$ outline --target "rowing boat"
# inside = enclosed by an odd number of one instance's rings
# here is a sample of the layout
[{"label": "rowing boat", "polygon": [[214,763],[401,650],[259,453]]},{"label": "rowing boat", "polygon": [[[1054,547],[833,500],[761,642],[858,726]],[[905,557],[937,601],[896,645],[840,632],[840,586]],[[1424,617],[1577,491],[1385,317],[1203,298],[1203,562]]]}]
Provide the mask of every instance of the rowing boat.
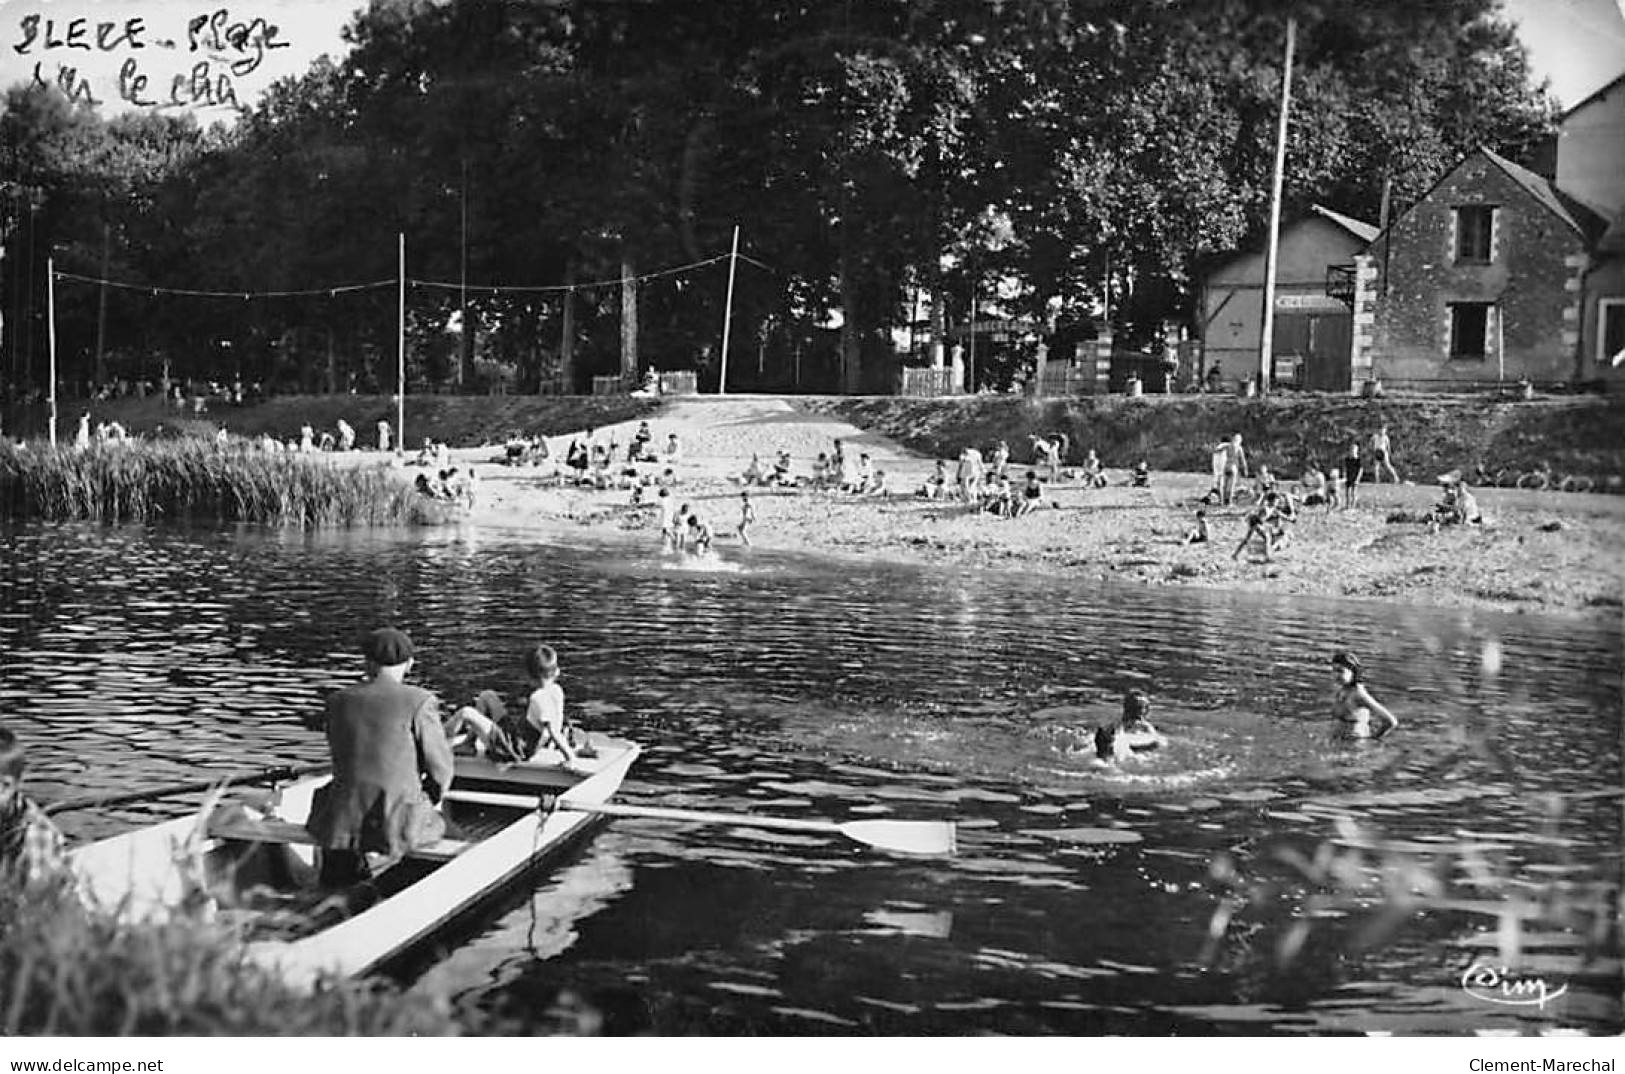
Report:
[{"label": "rowing boat", "polygon": [[[603,820],[585,807],[603,806],[616,793],[641,749],[634,743],[595,736],[596,758],[581,758],[573,771],[556,763],[496,764],[484,758],[458,757],[455,781],[446,796],[447,837],[395,860],[376,859],[372,883],[346,893],[316,889],[315,851],[304,828],[314,792],[330,780],[326,774],[299,779],[257,803],[212,802],[199,814],[151,825],[76,849],[69,858],[87,901],[115,910],[127,920],[161,920],[202,895],[218,913],[242,924],[249,958],[295,984],[310,985],[325,976],[348,977],[367,973],[419,947],[525,874],[549,865]],[[557,796],[554,808],[537,808],[542,795]]]}]

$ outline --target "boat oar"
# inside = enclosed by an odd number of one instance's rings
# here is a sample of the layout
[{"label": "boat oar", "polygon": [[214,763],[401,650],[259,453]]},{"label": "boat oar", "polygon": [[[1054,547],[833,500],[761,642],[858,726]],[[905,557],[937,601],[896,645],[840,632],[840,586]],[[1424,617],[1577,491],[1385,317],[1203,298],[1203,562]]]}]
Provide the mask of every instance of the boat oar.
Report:
[{"label": "boat oar", "polygon": [[253,772],[180,782],[133,791],[91,795],[61,800],[43,805],[44,813],[51,814],[83,809],[126,805],[188,793],[201,793],[219,788],[256,783],[280,782],[326,770],[330,767],[328,762],[318,764],[272,767]]},{"label": "boat oar", "polygon": [[722,823],[768,829],[838,834],[860,843],[890,852],[923,855],[952,855],[956,850],[955,827],[952,822],[870,820],[842,822],[771,817],[757,815],[698,811],[660,807],[649,807],[604,803],[577,802],[561,797],[552,804],[557,809],[606,815],[715,824]]}]

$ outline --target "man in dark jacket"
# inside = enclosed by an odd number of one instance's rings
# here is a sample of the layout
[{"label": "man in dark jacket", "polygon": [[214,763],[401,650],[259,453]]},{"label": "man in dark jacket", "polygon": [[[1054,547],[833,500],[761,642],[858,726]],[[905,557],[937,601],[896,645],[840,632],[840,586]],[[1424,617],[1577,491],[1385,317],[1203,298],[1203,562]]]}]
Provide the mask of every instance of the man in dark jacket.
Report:
[{"label": "man in dark jacket", "polygon": [[413,665],[413,646],[406,633],[383,627],[368,635],[363,645],[367,680],[329,695],[323,714],[312,728],[326,731],[333,763],[333,780],[316,792],[306,828],[323,848],[321,878],[324,885],[342,886],[369,877],[365,856],[368,852],[398,856],[415,847],[434,843],[445,834],[445,821],[436,804],[453,779],[454,761],[439,719],[437,698],[428,691],[402,682]]}]

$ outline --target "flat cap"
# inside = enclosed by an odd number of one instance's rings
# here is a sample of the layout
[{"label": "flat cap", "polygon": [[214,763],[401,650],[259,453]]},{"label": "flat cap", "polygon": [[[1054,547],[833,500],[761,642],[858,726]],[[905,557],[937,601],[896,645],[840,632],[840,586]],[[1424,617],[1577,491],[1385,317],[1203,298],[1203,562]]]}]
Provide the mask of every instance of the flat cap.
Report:
[{"label": "flat cap", "polygon": [[388,667],[404,664],[415,656],[413,645],[407,634],[395,628],[385,627],[374,630],[368,634],[363,643],[362,650],[365,657],[379,666]]}]

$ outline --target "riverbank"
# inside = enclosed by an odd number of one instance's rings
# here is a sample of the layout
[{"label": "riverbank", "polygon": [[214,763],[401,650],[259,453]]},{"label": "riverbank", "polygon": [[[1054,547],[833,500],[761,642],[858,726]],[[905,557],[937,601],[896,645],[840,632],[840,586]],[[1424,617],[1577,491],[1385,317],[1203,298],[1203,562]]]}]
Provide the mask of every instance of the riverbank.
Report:
[{"label": "riverbank", "polygon": [[[650,420],[657,444],[675,431],[684,447],[676,493],[713,527],[724,559],[746,559],[760,549],[894,559],[953,567],[1033,570],[1064,578],[1172,585],[1617,618],[1623,602],[1619,551],[1625,547],[1625,497],[1486,489],[1478,493],[1486,525],[1430,531],[1425,525],[1388,518],[1426,513],[1439,496],[1429,474],[1416,484],[1362,485],[1353,510],[1308,509],[1290,529],[1291,542],[1268,563],[1256,546],[1231,558],[1245,528],[1243,508],[1208,508],[1212,542],[1187,546],[1182,541],[1209,481],[1206,475],[1154,469],[1149,488],[1129,488],[1120,468],[1104,490],[1064,481],[1047,488],[1042,509],[1022,519],[1003,519],[912,495],[932,471],[933,459],[843,419],[839,408],[770,398],[676,401]],[[571,530],[647,541],[652,555],[659,548],[657,508],[631,506],[629,491],[577,489],[529,468],[485,465],[498,454],[489,449],[454,450],[458,464],[475,464],[481,476],[481,498],[464,525],[543,533]],[[886,470],[892,496],[856,497],[829,492],[753,489],[749,547],[734,533],[741,515],[739,476],[755,452],[768,462],[780,449],[793,455],[795,473],[806,477],[812,460],[839,438]],[[627,444],[636,422],[601,427],[597,435]],[[1030,452],[1008,435],[1019,462],[1011,468],[1020,477],[1029,468]],[[931,439],[947,454],[954,436],[939,423]]]}]

